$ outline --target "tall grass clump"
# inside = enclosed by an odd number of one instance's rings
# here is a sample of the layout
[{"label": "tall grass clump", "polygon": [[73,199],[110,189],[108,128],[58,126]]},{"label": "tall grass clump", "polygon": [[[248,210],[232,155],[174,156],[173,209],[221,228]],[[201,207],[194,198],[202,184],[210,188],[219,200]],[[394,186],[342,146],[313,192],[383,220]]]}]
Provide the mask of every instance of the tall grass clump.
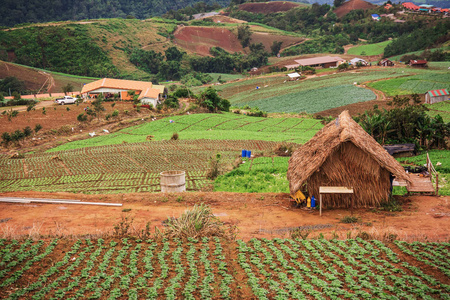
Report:
[{"label": "tall grass clump", "polygon": [[213,214],[209,206],[202,204],[194,206],[192,210],[187,210],[178,218],[170,218],[167,220],[166,227],[164,232],[167,237],[185,239],[189,238],[212,237],[210,236],[226,237],[226,232],[222,222],[215,216]]}]

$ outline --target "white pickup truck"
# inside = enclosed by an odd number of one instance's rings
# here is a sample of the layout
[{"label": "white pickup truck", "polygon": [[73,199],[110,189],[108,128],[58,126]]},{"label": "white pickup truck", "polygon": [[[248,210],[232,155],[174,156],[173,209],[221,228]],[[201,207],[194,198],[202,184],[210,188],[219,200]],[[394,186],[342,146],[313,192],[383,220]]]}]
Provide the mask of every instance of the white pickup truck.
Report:
[{"label": "white pickup truck", "polygon": [[64,98],[56,99],[55,102],[62,105],[67,104],[72,104],[76,103],[77,100],[78,99],[70,96],[64,96]]}]

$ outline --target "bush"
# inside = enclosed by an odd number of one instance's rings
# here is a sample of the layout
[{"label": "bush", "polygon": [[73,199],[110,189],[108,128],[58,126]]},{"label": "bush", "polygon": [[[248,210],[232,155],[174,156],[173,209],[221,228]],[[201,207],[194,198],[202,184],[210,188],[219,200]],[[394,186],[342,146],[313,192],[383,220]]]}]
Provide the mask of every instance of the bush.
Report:
[{"label": "bush", "polygon": [[42,127],[40,124],[36,124],[34,130],[36,134],[40,129],[41,131]]},{"label": "bush", "polygon": [[116,108],[111,115],[113,117],[117,117],[119,114],[119,112]]},{"label": "bush", "polygon": [[29,126],[27,126],[23,129],[24,137],[28,137],[31,136],[31,135],[33,131]]},{"label": "bush", "polygon": [[171,138],[171,140],[178,140],[179,136],[178,133],[175,132],[175,134],[174,132]]},{"label": "bush", "polygon": [[183,239],[192,238],[209,237],[213,236],[224,237],[226,233],[223,227],[223,223],[215,216],[213,214],[211,209],[206,204],[201,204],[199,205],[195,205],[192,210],[187,210],[177,219],[173,218],[169,218],[166,223],[165,235],[169,238],[178,238]]},{"label": "bush", "polygon": [[209,163],[209,168],[206,175],[207,178],[213,180],[219,175],[219,167],[221,156],[218,152],[215,157],[211,157]]},{"label": "bush", "polygon": [[88,121],[87,120],[87,115],[83,114],[85,113],[81,113],[77,116],[77,120],[80,122]]},{"label": "bush", "polygon": [[340,222],[349,224],[350,223],[356,223],[358,222],[358,218],[354,216],[347,216],[343,217],[340,221]]},{"label": "bush", "polygon": [[4,132],[2,135],[2,143],[7,147],[12,140],[12,139],[11,135],[7,132]]}]

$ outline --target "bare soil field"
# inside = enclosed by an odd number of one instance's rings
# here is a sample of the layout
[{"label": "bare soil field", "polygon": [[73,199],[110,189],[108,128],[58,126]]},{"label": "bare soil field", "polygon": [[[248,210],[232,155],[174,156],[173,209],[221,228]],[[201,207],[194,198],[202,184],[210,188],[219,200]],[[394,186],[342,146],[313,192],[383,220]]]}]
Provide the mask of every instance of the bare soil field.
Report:
[{"label": "bare soil field", "polygon": [[230,30],[223,28],[203,27],[185,26],[177,29],[174,34],[175,41],[177,45],[190,52],[205,56],[210,56],[209,50],[213,47],[220,47],[231,53],[238,52],[245,52],[235,34],[233,34]]},{"label": "bare soil field", "polygon": [[18,78],[19,80],[24,81],[26,89],[33,90],[39,90],[46,82],[48,77],[44,74],[34,69],[20,66],[2,61],[0,61],[0,78],[4,78],[9,76],[13,76]]},{"label": "bare soil field", "polygon": [[305,39],[300,37],[288,36],[275,35],[267,33],[258,32],[254,32],[251,37],[251,43],[261,43],[265,46],[266,51],[271,52],[271,47],[274,41],[281,42],[283,42],[280,51],[293,45],[303,42]]},{"label": "bare soil field", "polygon": [[239,9],[242,10],[253,13],[261,13],[266,14],[280,12],[284,12],[297,7],[301,6],[300,4],[291,2],[279,1],[272,1],[274,2],[256,3],[247,3],[239,5]]},{"label": "bare soil field", "polygon": [[333,11],[336,15],[340,18],[344,16],[350,12],[350,11],[359,9],[366,10],[373,9],[377,7],[377,5],[361,0],[351,0],[349,1],[344,3],[344,4]]},{"label": "bare soil field", "polygon": [[119,223],[123,217],[133,218],[133,229],[138,230],[143,228],[148,221],[152,227],[162,228],[162,222],[169,217],[179,217],[186,209],[190,209],[194,204],[203,203],[208,204],[216,216],[227,225],[236,225],[239,229],[238,238],[248,240],[254,237],[259,238],[287,237],[289,228],[302,227],[313,229],[311,237],[321,234],[328,238],[334,233],[343,238],[365,232],[373,237],[382,239],[387,234],[395,234],[400,239],[408,241],[418,240],[437,241],[448,241],[450,236],[448,230],[450,223],[450,197],[415,196],[398,198],[403,202],[403,212],[383,212],[368,208],[355,209],[354,214],[360,221],[354,224],[340,224],[340,219],[351,214],[348,209],[332,209],[324,208],[322,218],[317,210],[311,211],[291,207],[288,194],[275,193],[261,194],[209,192],[191,192],[174,194],[150,193],[143,193],[108,195],[90,195],[63,193],[17,192],[14,193],[1,193],[0,197],[20,197],[74,199],[85,201],[123,203],[123,207],[111,207],[84,205],[52,204],[22,204],[0,203],[0,219],[8,220],[0,224],[0,234],[7,236],[27,235],[31,233],[66,235],[104,235],[111,232],[114,225]]},{"label": "bare soil field", "polygon": [[222,15],[216,15],[207,18],[213,20],[213,22],[218,23],[225,23],[236,24],[247,23],[247,21],[245,21],[233,18],[228,16]]}]

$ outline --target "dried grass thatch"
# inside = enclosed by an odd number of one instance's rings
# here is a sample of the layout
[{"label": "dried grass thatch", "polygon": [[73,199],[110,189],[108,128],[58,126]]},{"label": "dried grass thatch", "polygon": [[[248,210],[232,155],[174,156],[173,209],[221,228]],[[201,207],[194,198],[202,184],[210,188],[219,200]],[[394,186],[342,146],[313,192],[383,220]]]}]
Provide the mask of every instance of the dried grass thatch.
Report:
[{"label": "dried grass thatch", "polygon": [[333,194],[327,195],[324,201],[324,206],[341,207],[349,207],[353,197],[355,207],[364,207],[378,205],[384,200],[388,200],[390,189],[390,177],[391,173],[399,179],[410,180],[401,165],[357,123],[351,117],[347,111],[343,111],[339,117],[328,124],[309,141],[294,152],[289,161],[289,166],[287,176],[290,183],[290,190],[292,194],[299,190],[306,183],[309,194],[318,197],[319,186],[338,186],[353,187],[355,194]]}]

